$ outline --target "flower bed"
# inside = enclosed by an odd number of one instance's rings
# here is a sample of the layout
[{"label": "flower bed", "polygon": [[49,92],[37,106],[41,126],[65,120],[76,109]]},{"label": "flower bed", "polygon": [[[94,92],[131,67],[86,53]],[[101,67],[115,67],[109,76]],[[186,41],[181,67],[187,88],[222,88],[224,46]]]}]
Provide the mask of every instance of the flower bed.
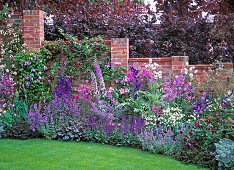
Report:
[{"label": "flower bed", "polygon": [[[61,34],[67,37],[68,44],[62,40],[58,40],[53,43],[47,43],[37,52],[30,52],[23,50],[19,50],[12,56],[8,58],[11,64],[1,63],[0,82],[0,118],[4,126],[0,127],[0,135],[6,138],[19,138],[24,139],[34,137],[41,137],[66,141],[87,141],[120,146],[128,146],[141,148],[149,152],[170,155],[184,162],[194,163],[204,167],[215,168],[228,168],[233,166],[233,124],[234,88],[233,81],[226,85],[227,89],[223,93],[219,92],[218,96],[208,90],[202,94],[193,80],[193,68],[187,69],[185,65],[181,71],[173,80],[163,81],[161,72],[157,72],[157,65],[150,63],[140,71],[131,66],[127,74],[110,68],[109,47],[103,44],[103,40],[100,36],[91,40],[86,39],[81,43],[77,43],[75,37],[67,34],[60,30]],[[75,86],[77,91],[75,93],[71,77],[76,77],[79,83]],[[106,86],[107,81],[111,82],[111,87]],[[103,60],[103,55],[100,51],[107,52]],[[225,149],[226,145],[230,149]],[[208,83],[212,81],[207,79]]]}]

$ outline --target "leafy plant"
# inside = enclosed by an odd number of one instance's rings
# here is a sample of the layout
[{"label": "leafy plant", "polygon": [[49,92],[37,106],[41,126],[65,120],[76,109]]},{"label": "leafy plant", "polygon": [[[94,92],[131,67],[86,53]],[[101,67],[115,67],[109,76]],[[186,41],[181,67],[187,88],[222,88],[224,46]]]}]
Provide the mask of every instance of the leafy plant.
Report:
[{"label": "leafy plant", "polygon": [[32,131],[32,129],[30,129],[30,124],[27,122],[22,120],[18,122],[17,122],[11,126],[10,127],[8,126],[5,130],[3,136],[4,138],[19,139],[28,139],[32,138],[41,137],[41,134],[37,131]]},{"label": "leafy plant", "polygon": [[232,168],[234,165],[234,141],[231,140],[227,138],[223,138],[225,139],[221,139],[218,143],[213,144],[216,146],[215,154],[216,159],[219,163],[218,164],[219,169]]}]

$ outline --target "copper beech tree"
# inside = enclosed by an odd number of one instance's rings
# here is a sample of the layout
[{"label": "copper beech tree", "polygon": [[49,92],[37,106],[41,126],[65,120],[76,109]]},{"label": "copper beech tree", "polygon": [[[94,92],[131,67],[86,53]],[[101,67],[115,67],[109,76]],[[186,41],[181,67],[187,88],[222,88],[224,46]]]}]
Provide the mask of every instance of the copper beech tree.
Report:
[{"label": "copper beech tree", "polygon": [[[156,3],[156,12],[149,9],[149,6],[138,0],[32,0],[1,0],[8,3],[13,8],[17,8],[18,11],[25,9],[41,9],[50,14],[54,15],[53,20],[53,25],[45,24],[45,36],[46,40],[54,40],[57,38],[64,38],[58,33],[58,28],[62,28],[68,33],[75,35],[82,40],[85,36],[92,37],[100,35],[107,39],[114,37],[123,38],[129,38],[130,42],[130,57],[170,57],[174,55],[188,55],[190,58],[190,63],[195,64],[199,63],[208,64],[212,63],[216,61],[233,62],[233,25],[234,14],[233,13],[234,6],[232,0],[154,0]],[[160,24],[155,24],[157,20],[160,20]],[[157,13],[161,13],[159,18]]]}]

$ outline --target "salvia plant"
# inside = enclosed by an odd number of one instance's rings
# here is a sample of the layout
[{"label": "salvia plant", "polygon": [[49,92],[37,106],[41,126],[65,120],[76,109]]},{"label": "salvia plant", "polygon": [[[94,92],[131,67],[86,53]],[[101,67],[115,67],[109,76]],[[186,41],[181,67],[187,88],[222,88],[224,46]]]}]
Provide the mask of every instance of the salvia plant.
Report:
[{"label": "salvia plant", "polygon": [[136,116],[132,117],[130,116],[126,117],[122,117],[117,121],[114,122],[106,119],[102,118],[97,119],[91,115],[90,116],[89,122],[87,122],[86,130],[86,140],[96,142],[105,143],[109,143],[109,142],[118,146],[139,146],[139,142],[137,136],[143,129],[145,125],[145,121],[141,116],[137,117]]}]

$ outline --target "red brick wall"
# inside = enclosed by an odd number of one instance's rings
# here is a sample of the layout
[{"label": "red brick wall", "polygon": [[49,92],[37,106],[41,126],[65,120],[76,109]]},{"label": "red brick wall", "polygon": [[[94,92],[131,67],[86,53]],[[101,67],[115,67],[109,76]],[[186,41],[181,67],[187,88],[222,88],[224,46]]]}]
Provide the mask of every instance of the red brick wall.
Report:
[{"label": "red brick wall", "polygon": [[24,25],[23,32],[23,38],[24,42],[26,45],[26,49],[33,51],[35,50],[35,51],[39,50],[41,45],[44,40],[44,11],[38,10],[24,10],[23,13],[23,27]]},{"label": "red brick wall", "polygon": [[128,68],[129,52],[129,40],[125,38],[112,38],[111,41],[111,67],[114,68],[119,68],[123,66]]}]

